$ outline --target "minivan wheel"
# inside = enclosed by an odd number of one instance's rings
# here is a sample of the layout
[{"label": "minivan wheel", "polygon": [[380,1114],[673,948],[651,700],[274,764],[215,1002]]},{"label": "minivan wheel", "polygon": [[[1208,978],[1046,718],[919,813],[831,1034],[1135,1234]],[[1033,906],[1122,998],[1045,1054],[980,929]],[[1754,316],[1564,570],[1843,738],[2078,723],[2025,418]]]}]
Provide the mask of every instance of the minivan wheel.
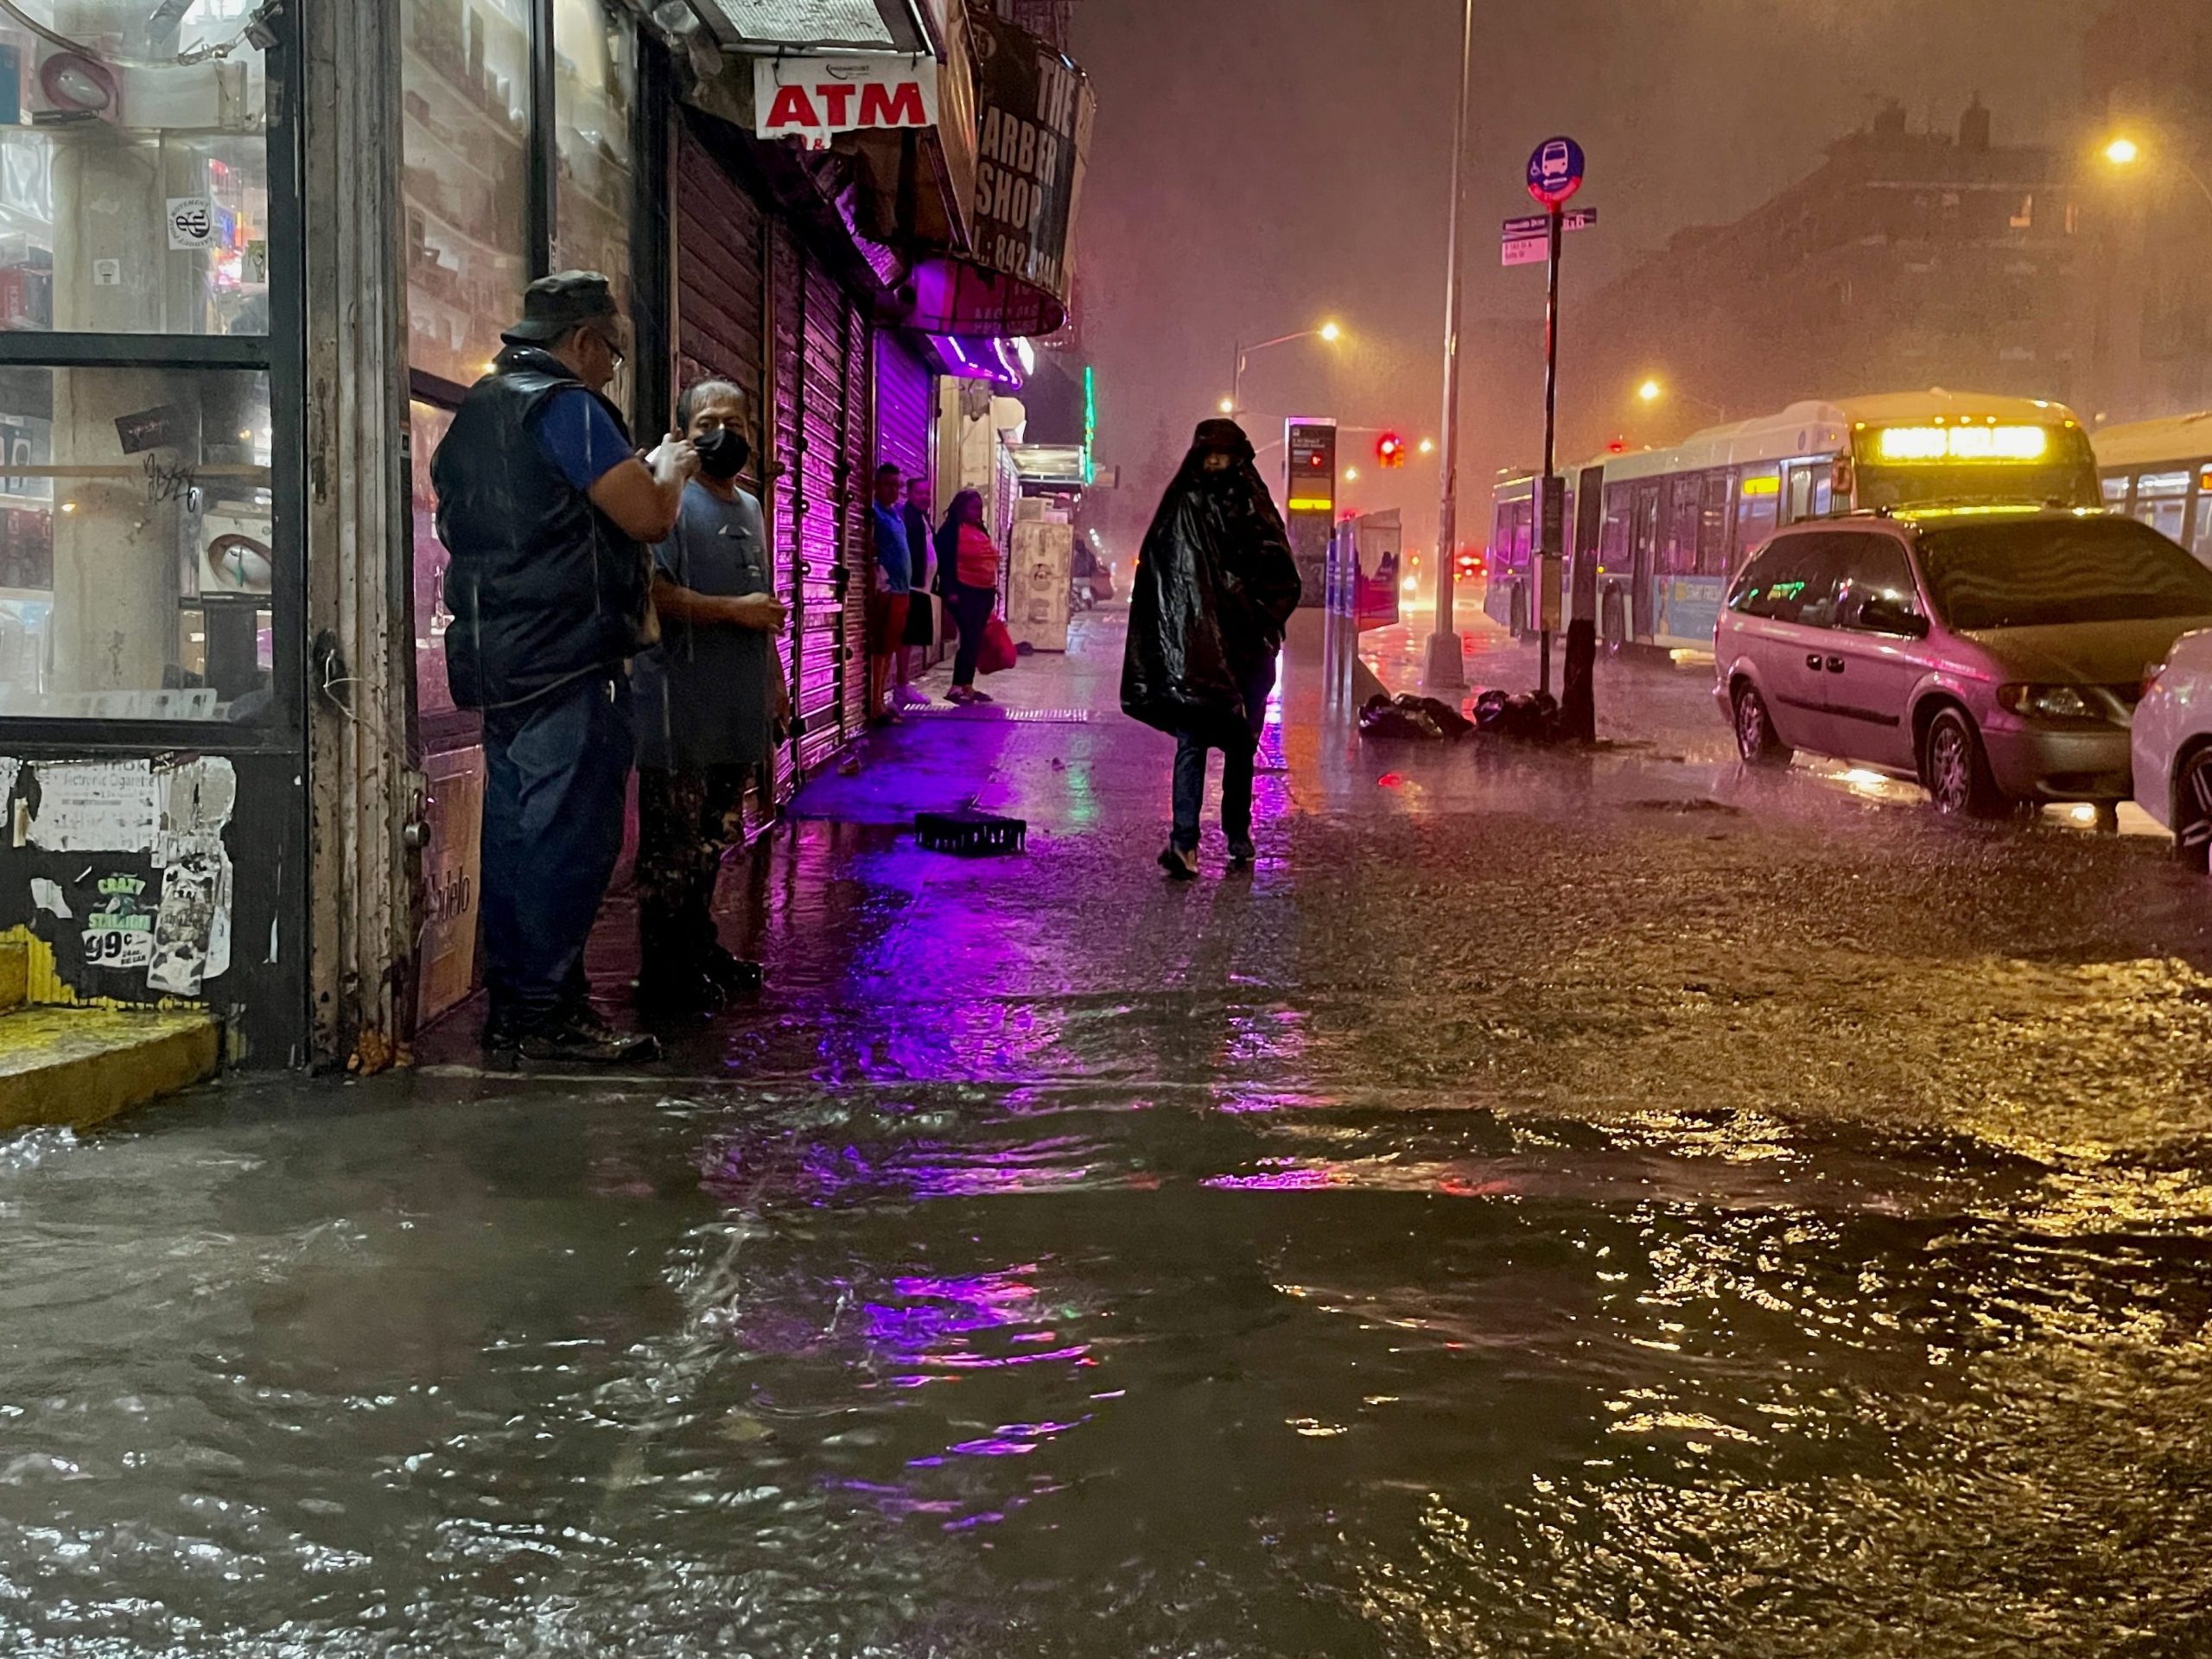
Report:
[{"label": "minivan wheel", "polygon": [[1794,752],[1777,736],[1764,699],[1754,687],[1747,683],[1737,686],[1732,701],[1735,734],[1742,760],[1751,766],[1777,767],[1788,765]]},{"label": "minivan wheel", "polygon": [[1923,782],[1936,810],[1946,816],[1987,819],[2002,816],[2010,805],[1994,782],[1977,731],[1970,719],[1957,709],[1946,709],[1938,713],[1929,727],[1923,745]]},{"label": "minivan wheel", "polygon": [[2183,764],[2177,778],[2175,791],[2175,826],[2177,855],[2187,867],[2201,874],[2212,868],[2212,747],[2194,753]]}]

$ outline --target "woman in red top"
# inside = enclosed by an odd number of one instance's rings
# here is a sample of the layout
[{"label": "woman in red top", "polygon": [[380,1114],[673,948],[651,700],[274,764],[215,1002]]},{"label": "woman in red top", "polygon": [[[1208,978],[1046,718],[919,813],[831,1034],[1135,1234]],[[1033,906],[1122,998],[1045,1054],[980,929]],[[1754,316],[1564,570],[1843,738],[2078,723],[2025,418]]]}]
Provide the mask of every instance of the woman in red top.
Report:
[{"label": "woman in red top", "polygon": [[978,652],[997,598],[1000,554],[983,527],[983,509],[981,493],[971,489],[957,493],[934,541],[943,589],[959,639],[949,699],[956,703],[988,702],[993,699],[974,689]]}]

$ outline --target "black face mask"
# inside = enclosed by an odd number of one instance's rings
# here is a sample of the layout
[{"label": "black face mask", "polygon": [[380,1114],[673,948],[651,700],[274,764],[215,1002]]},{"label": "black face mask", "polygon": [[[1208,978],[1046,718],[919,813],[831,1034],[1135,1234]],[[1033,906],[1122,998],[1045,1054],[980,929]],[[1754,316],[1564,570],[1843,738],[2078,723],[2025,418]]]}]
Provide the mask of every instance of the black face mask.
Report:
[{"label": "black face mask", "polygon": [[725,480],[735,477],[742,471],[749,456],[749,443],[741,433],[724,426],[702,437],[694,440],[694,448],[699,457],[702,472],[710,477]]}]

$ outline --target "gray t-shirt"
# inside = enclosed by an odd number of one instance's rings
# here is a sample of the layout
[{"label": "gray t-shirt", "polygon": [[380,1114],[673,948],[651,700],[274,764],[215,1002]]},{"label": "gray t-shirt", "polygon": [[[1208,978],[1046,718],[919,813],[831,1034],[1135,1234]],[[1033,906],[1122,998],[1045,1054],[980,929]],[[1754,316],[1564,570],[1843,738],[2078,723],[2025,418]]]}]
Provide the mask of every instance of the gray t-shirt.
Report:
[{"label": "gray t-shirt", "polygon": [[[770,673],[778,671],[772,635],[725,625],[693,623],[664,617],[660,644],[638,658],[633,671],[639,766],[667,769],[758,766],[771,747]],[[696,480],[685,488],[678,523],[669,539],[654,549],[657,570],[674,584],[708,595],[734,597],[774,591],[760,504],[742,490],[727,501]]]}]

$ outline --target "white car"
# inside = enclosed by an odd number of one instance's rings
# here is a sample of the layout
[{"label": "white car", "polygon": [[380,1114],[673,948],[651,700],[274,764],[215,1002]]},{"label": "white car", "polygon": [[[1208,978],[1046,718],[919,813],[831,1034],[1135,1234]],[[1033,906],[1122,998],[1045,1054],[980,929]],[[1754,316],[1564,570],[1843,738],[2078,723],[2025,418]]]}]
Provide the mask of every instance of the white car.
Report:
[{"label": "white car", "polygon": [[2132,734],[2133,785],[2137,803],[2158,823],[2174,831],[2180,856],[2199,871],[2208,868],[2208,849],[2212,849],[2212,629],[2181,636],[2152,677],[2133,715]]}]

